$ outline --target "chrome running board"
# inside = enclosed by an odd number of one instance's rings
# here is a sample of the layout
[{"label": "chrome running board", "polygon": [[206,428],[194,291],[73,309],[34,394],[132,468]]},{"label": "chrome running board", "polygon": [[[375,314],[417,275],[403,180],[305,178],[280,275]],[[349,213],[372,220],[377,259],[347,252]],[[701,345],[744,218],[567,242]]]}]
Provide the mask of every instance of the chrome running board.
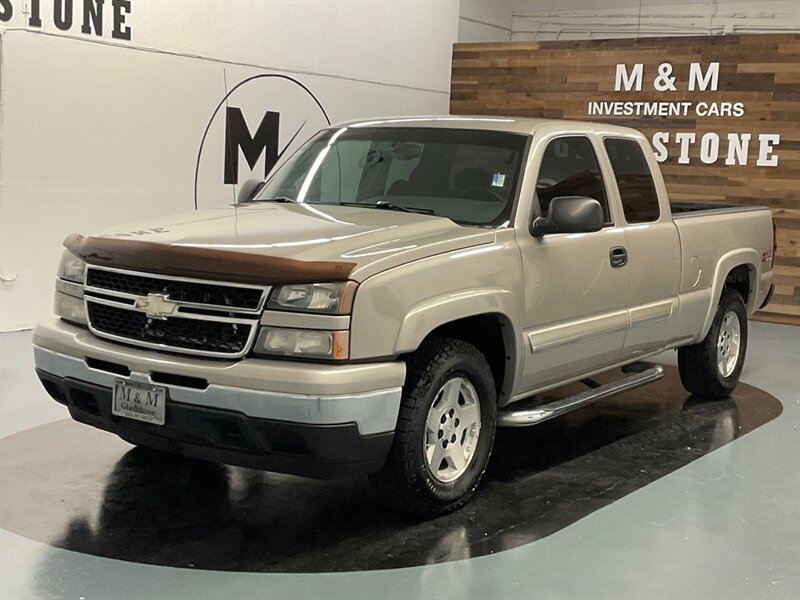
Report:
[{"label": "chrome running board", "polygon": [[595,387],[575,395],[529,409],[507,410],[501,410],[498,414],[498,426],[505,427],[516,427],[531,426],[562,415],[609,397],[637,388],[661,379],[664,375],[664,366],[647,363],[635,363],[622,369],[627,372],[635,372],[631,376]]}]

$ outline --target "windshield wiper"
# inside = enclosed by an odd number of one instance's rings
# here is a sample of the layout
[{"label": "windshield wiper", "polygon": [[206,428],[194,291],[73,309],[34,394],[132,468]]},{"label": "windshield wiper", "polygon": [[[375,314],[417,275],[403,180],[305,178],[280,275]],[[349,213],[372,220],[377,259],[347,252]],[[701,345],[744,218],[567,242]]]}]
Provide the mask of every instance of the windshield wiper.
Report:
[{"label": "windshield wiper", "polygon": [[274,196],[276,197],[262,198],[256,198],[248,201],[247,204],[251,203],[270,202],[293,203],[298,203],[297,199],[290,198],[286,196]]},{"label": "windshield wiper", "polygon": [[393,204],[386,202],[380,201],[374,204],[370,203],[344,202],[339,203],[340,206],[347,206],[367,208],[373,208],[396,211],[431,215],[435,215],[435,212],[431,209],[415,207],[406,207]]}]

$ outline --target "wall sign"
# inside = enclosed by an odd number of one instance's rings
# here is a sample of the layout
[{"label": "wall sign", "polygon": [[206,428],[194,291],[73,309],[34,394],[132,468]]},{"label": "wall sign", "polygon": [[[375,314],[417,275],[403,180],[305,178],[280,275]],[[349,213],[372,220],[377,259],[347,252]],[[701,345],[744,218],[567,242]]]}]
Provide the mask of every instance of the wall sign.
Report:
[{"label": "wall sign", "polygon": [[279,143],[280,113],[269,110],[266,111],[255,133],[251,134],[240,107],[226,107],[225,117],[224,168],[224,184],[239,184],[239,150],[243,154],[246,161],[251,170],[255,169],[259,157],[264,154],[264,159],[263,179],[278,161],[279,153],[278,147]]},{"label": "wall sign", "polygon": [[793,34],[472,44],[454,45],[450,108],[452,114],[493,114],[600,121],[633,127],[645,133],[659,162],[671,198],[702,201],[769,205],[777,227],[778,246],[774,270],[775,292],[772,302],[759,318],[800,324],[800,77],[800,34]]},{"label": "wall sign", "polygon": [[[659,131],[652,134],[651,140],[658,162],[665,162],[670,154],[667,145],[673,140],[679,149],[679,164],[691,163],[690,150],[692,145],[699,144],[699,159],[706,164],[714,164],[721,160],[726,166],[747,165],[752,147],[756,166],[777,167],[779,158],[774,152],[780,141],[780,133],[759,133],[752,145],[753,136],[751,132],[730,132],[721,140],[724,148],[720,149],[721,139],[718,133],[708,132],[699,137],[693,132],[677,132]],[[717,101],[712,99],[707,101],[679,100],[622,101],[618,100],[588,100],[587,116],[604,117],[647,117],[742,118],[746,113],[745,102]],[[718,91],[720,62],[711,62],[704,68],[700,62],[690,62],[685,90],[689,91],[708,92],[709,96]],[[629,65],[622,63],[615,66],[614,91],[641,92],[644,78],[644,63]],[[654,91],[664,93],[665,98],[681,89],[670,62],[658,64],[657,73],[651,83]]]},{"label": "wall sign", "polygon": [[9,22],[14,16],[16,10],[24,15],[24,26],[33,29],[47,28],[52,24],[58,31],[85,34],[95,37],[107,37],[119,40],[131,40],[132,32],[128,19],[132,9],[132,0],[0,0],[0,22]]},{"label": "wall sign", "polygon": [[235,84],[221,99],[212,112],[201,139],[195,167],[194,190],[194,207],[199,207],[199,185],[202,175],[217,185],[206,185],[207,189],[217,189],[216,195],[228,197],[218,184],[235,185],[248,178],[264,179],[274,166],[320,129],[330,124],[330,118],[317,96],[304,84],[295,78],[281,74],[267,73],[249,77]]}]

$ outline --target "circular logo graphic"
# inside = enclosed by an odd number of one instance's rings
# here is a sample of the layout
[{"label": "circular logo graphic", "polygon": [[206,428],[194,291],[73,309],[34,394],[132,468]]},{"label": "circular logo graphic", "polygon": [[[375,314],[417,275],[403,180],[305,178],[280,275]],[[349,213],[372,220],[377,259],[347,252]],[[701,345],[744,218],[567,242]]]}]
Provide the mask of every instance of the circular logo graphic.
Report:
[{"label": "circular logo graphic", "polygon": [[213,110],[202,136],[195,165],[194,188],[194,208],[228,205],[235,198],[239,184],[248,179],[264,179],[271,170],[319,130],[329,125],[331,121],[321,102],[306,85],[294,78],[283,74],[268,73],[251,76],[238,82],[226,93]]}]

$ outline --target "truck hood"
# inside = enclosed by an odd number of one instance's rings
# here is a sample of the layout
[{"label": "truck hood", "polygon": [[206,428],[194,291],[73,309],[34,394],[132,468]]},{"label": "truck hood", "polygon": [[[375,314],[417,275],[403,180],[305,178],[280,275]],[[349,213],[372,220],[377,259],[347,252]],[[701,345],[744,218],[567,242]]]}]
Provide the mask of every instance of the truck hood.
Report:
[{"label": "truck hood", "polygon": [[271,202],[218,209],[206,209],[126,225],[102,232],[101,236],[168,244],[178,246],[241,252],[313,261],[345,261],[357,264],[349,277],[360,281],[380,271],[437,254],[492,243],[496,238],[493,230],[460,226],[446,218],[378,209]]}]

